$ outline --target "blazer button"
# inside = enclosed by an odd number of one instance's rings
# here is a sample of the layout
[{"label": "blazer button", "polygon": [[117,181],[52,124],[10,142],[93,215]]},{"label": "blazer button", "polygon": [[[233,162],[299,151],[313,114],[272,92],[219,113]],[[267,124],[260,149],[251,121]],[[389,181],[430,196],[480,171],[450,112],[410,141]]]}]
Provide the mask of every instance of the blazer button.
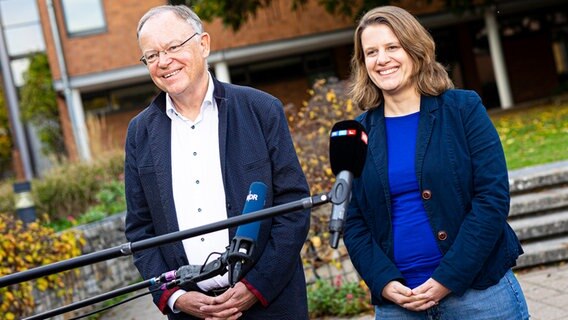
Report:
[{"label": "blazer button", "polygon": [[231,204],[230,203],[226,203],[226,207],[227,209],[231,209]]},{"label": "blazer button", "polygon": [[442,230],[437,233],[438,240],[442,241],[446,240],[448,236],[446,231],[444,231]]},{"label": "blazer button", "polygon": [[427,189],[422,191],[421,195],[424,200],[428,200],[431,199],[432,195],[431,191]]}]

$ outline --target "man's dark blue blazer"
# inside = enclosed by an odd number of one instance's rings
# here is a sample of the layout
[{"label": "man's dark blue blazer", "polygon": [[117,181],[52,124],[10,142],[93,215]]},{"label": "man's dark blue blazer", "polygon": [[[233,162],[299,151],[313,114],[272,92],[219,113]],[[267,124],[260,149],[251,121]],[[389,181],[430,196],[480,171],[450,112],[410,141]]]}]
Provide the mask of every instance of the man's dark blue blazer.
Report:
[{"label": "man's dark blue blazer", "polygon": [[[269,186],[266,199],[266,207],[287,203],[309,196],[309,189],[294,148],[281,102],[273,96],[251,88],[222,83],[214,79],[214,98],[218,106],[219,122],[219,147],[228,218],[241,214],[251,183],[259,181]],[[150,238],[179,230],[176,215],[185,213],[177,212],[173,201],[171,159],[171,121],[166,112],[165,93],[161,92],[150,105],[130,122],[126,138],[125,181],[127,203],[126,232],[127,240],[132,242]],[[242,319],[307,319],[306,283],[299,253],[305,241],[309,227],[309,210],[290,213],[262,221],[254,257],[255,265],[247,268],[244,280],[247,286],[261,296],[260,302],[244,313]],[[134,253],[134,263],[145,280],[188,264],[182,242],[157,247]],[[195,319],[190,316],[172,313],[165,303],[171,292],[159,292],[154,294],[154,302],[172,319]],[[236,228],[230,228],[230,239],[234,236]]]}]

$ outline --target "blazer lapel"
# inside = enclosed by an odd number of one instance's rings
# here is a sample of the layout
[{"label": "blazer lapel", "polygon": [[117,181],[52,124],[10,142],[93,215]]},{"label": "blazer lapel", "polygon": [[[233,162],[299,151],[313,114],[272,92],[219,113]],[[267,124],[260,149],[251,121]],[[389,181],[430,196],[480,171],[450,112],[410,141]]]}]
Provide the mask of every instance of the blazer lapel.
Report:
[{"label": "blazer lapel", "polygon": [[213,95],[217,105],[218,111],[218,118],[219,122],[218,124],[219,142],[220,162],[224,186],[226,187],[227,181],[226,177],[227,173],[226,164],[226,158],[228,127],[228,107],[226,102],[225,91],[223,85],[213,77],[214,89]]},{"label": "blazer lapel", "polygon": [[436,118],[434,111],[438,109],[437,101],[435,97],[422,96],[421,99],[420,114],[418,132],[416,145],[415,166],[416,173],[420,188],[421,188],[423,166],[425,154],[432,136],[432,131]]},{"label": "blazer lapel", "polygon": [[[165,113],[165,94],[162,93],[154,102],[154,112],[149,116],[148,127],[149,144],[158,185],[156,186],[164,215],[165,222],[168,232],[175,232],[179,230],[179,226],[177,220],[175,205],[173,198],[171,156],[171,120]],[[185,255],[182,243],[182,241],[174,242],[175,250],[181,254]]]},{"label": "blazer lapel", "polygon": [[371,124],[369,141],[374,141],[369,146],[370,159],[375,167],[381,183],[384,187],[385,193],[385,197],[390,203],[390,196],[387,191],[389,183],[388,176],[388,161],[386,145],[386,131],[383,107],[381,105],[370,114],[370,126]]}]

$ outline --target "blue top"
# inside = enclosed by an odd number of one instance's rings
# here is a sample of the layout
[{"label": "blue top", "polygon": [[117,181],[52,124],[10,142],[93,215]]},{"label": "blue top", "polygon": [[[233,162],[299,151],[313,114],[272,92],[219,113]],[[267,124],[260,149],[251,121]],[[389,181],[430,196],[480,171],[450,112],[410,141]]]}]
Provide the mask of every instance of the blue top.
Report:
[{"label": "blue top", "polygon": [[394,244],[394,262],[406,280],[406,285],[411,288],[415,288],[430,278],[442,257],[435,240],[422,201],[415,169],[415,154],[417,133],[420,113],[417,112],[406,116],[385,118],[388,154],[388,169],[389,187],[391,195],[392,221]]}]

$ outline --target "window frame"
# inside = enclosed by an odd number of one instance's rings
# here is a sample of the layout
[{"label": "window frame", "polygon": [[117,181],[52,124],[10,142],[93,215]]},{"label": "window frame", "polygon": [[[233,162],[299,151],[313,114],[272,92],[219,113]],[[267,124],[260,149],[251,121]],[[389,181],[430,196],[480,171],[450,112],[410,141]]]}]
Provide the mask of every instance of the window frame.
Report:
[{"label": "window frame", "polygon": [[105,12],[104,1],[102,0],[94,0],[98,2],[102,15],[102,19],[103,27],[94,27],[87,30],[74,32],[70,31],[68,19],[68,8],[66,9],[65,2],[70,0],[60,0],[60,2],[66,33],[69,38],[80,37],[98,34],[105,33],[108,31],[108,25]]}]

